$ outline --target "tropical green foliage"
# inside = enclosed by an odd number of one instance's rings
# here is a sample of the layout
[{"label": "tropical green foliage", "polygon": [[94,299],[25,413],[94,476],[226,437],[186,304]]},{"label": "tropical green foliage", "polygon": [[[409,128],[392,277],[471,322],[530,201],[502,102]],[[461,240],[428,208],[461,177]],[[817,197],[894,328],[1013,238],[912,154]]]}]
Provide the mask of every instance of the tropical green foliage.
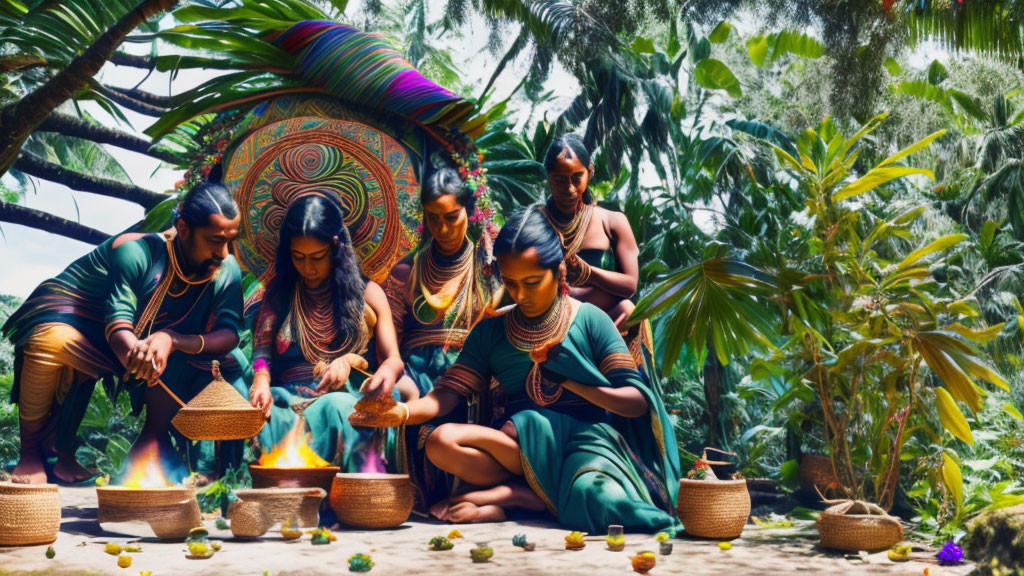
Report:
[{"label": "tropical green foliage", "polygon": [[[800,452],[826,452],[849,496],[873,499],[910,519],[923,533],[957,536],[963,522],[986,507],[1009,505],[1022,499],[1024,368],[1024,212],[1022,119],[1019,70],[979,52],[1012,58],[1020,53],[1021,1],[994,1],[989,13],[944,2],[692,1],[679,5],[659,0],[619,3],[594,0],[449,0],[442,9],[423,0],[370,1],[360,13],[343,1],[275,0],[179,2],[171,17],[144,25],[128,40],[151,48],[147,63],[157,72],[207,71],[206,82],[162,101],[147,134],[179,168],[198,152],[214,113],[240,99],[258,99],[301,86],[288,55],[269,42],[269,34],[305,19],[334,19],[381,32],[430,78],[472,99],[486,124],[476,138],[496,201],[504,211],[542,199],[547,189],[540,161],[549,143],[563,131],[578,131],[595,151],[596,173],[589,186],[604,206],[626,213],[641,249],[641,288],[635,318],[651,317],[662,383],[682,444],[730,447],[743,454],[747,474],[792,480]],[[42,3],[0,2],[0,22],[11,38],[0,53],[0,105],[17,100],[47,81],[133,4],[73,0],[57,10]],[[108,473],[119,469],[139,423],[98,393],[87,415],[81,458]],[[23,150],[76,171],[127,183],[130,179],[103,144],[72,135],[37,130]],[[486,47],[494,56],[477,87],[449,48],[482,22],[491,33]],[[102,125],[74,104],[89,100],[123,123],[123,101],[94,81],[59,112]],[[905,47],[936,40],[955,56],[915,68]],[[167,224],[172,200],[149,210],[143,228],[153,231]],[[203,507],[220,506],[237,475],[209,488]],[[16,190],[0,189],[6,202],[32,188],[29,176],[14,171]],[[0,426],[13,426],[17,412],[0,401]],[[572,86],[568,97],[551,95],[551,78]],[[514,88],[496,96],[495,87],[515,73]],[[13,446],[0,440],[0,460],[14,458]]]}]

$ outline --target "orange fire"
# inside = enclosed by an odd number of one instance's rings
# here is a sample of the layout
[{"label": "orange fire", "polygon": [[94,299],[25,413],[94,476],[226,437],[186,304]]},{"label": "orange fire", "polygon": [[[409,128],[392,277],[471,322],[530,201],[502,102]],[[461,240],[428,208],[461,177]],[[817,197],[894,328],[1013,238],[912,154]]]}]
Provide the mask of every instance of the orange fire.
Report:
[{"label": "orange fire", "polygon": [[304,421],[301,417],[280,443],[275,446],[272,451],[262,454],[257,464],[264,467],[279,468],[319,468],[329,466],[328,462],[321,458],[316,453],[308,444],[311,435],[305,432]]},{"label": "orange fire", "polygon": [[158,447],[154,444],[144,451],[131,462],[124,476],[123,486],[129,488],[162,488],[174,485],[168,479],[161,466]]}]

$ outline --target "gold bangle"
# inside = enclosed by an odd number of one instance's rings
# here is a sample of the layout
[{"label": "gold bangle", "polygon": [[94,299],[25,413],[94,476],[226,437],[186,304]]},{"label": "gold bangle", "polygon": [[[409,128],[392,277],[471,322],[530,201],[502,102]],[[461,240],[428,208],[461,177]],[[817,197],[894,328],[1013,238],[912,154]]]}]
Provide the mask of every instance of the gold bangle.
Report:
[{"label": "gold bangle", "polygon": [[204,335],[198,334],[200,335],[196,335],[200,338],[200,346],[199,350],[194,354],[196,355],[201,354],[205,348],[205,340],[203,336]]}]

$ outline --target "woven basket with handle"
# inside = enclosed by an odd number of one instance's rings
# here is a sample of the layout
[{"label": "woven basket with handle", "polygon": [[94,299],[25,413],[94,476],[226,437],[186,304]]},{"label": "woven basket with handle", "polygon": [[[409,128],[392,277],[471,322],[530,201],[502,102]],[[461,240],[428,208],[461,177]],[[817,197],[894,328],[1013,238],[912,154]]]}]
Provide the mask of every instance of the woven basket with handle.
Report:
[{"label": "woven basket with handle", "polygon": [[265,426],[265,420],[261,411],[253,406],[233,387],[221,377],[218,363],[214,362],[214,379],[187,404],[182,403],[162,382],[158,383],[182,406],[171,422],[185,437],[194,440],[236,440],[252,438]]},{"label": "woven basket with handle", "polygon": [[349,526],[361,528],[394,528],[407,521],[413,506],[413,489],[408,475],[400,474],[350,474],[340,473],[335,477],[330,496],[330,504],[341,522]]},{"label": "woven basket with handle", "polygon": [[57,486],[53,484],[34,485],[0,482],[0,546],[22,546],[53,543],[57,538],[61,517],[61,507]]},{"label": "woven basket with handle", "polygon": [[877,505],[861,501],[848,500],[840,502],[826,509],[817,521],[821,547],[845,551],[875,551],[887,549],[903,540],[903,526],[899,519],[888,514]]},{"label": "woven basket with handle", "polygon": [[[739,538],[750,514],[751,504],[746,480],[698,480],[685,478],[680,480],[680,486],[677,501],[677,512],[687,534],[695,537],[725,540]],[[715,465],[729,463],[707,460],[707,450],[733,455],[713,448],[706,448],[700,460]]]}]

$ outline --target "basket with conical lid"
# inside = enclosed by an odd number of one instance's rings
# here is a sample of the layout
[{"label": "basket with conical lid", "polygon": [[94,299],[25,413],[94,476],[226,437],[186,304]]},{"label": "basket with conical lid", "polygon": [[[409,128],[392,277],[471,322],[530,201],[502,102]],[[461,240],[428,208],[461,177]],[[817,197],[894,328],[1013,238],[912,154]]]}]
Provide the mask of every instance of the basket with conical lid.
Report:
[{"label": "basket with conical lid", "polygon": [[[192,440],[236,440],[252,438],[262,429],[266,422],[261,411],[253,407],[234,387],[221,377],[218,363],[214,362],[213,373],[214,379],[186,405],[171,393],[172,397],[183,405],[171,422],[184,436]],[[165,390],[171,391],[164,386]]]}]

